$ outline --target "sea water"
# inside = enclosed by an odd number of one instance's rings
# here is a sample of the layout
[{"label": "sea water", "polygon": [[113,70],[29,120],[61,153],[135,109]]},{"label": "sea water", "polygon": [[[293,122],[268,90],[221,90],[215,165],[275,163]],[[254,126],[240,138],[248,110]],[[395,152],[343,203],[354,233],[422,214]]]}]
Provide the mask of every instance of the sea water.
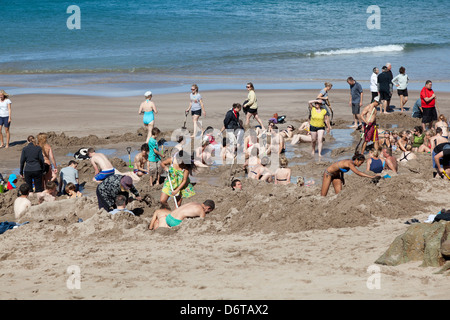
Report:
[{"label": "sea water", "polygon": [[[432,79],[436,90],[449,90],[450,27],[448,21],[450,10],[448,1],[418,0],[399,2],[384,0],[373,1],[327,0],[266,0],[254,1],[192,0],[188,1],[176,0],[165,1],[157,0],[111,1],[79,0],[72,2],[49,0],[36,1],[2,1],[1,27],[4,38],[0,51],[0,84],[14,94],[37,93],[75,93],[101,95],[141,95],[145,89],[158,93],[186,91],[193,82],[199,83],[201,90],[242,88],[247,81],[253,81],[257,89],[268,88],[296,89],[314,87],[321,88],[325,79],[336,83],[335,88],[349,88],[344,79],[351,75],[367,88],[373,66],[381,67],[388,62],[392,63],[394,76],[400,66],[404,66],[411,82],[410,89],[420,89],[427,79]],[[73,6],[79,10],[67,10]]]}]

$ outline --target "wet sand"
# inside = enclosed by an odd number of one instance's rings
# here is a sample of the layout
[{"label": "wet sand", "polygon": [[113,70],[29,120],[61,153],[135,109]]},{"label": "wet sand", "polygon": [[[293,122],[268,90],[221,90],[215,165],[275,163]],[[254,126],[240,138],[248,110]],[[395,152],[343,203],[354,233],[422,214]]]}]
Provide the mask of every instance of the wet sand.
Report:
[{"label": "wet sand", "polygon": [[[367,270],[386,250],[394,239],[409,227],[404,222],[414,217],[422,221],[448,205],[449,181],[433,179],[430,154],[419,154],[417,160],[401,166],[398,173],[375,184],[354,174],[347,174],[344,190],[337,196],[331,188],[327,198],[319,197],[323,170],[337,159],[351,157],[358,139],[349,129],[351,118],[347,90],[331,90],[330,97],[336,123],[334,137],[326,137],[324,158],[320,161],[309,156],[309,143],[288,148],[292,175],[315,181],[310,187],[280,186],[247,179],[240,166],[223,165],[199,170],[194,177],[196,195],[183,203],[213,199],[217,208],[204,219],[194,219],[183,222],[178,228],[149,231],[147,227],[158,204],[161,187],[150,187],[146,176],[136,184],[145,201],[130,204],[129,209],[140,209],[140,216],[109,216],[105,211],[98,211],[92,178],[94,172],[88,160],[79,161],[80,182],[85,182],[86,197],[74,200],[60,199],[56,202],[33,206],[18,222],[30,221],[25,225],[2,234],[0,262],[1,299],[287,299],[445,299],[447,276],[434,274],[438,269],[420,267],[421,261],[407,263],[396,267],[380,266],[381,289],[369,289],[366,282],[372,274]],[[145,140],[141,116],[136,113],[143,97],[116,98],[52,95],[25,95],[10,98],[13,102],[12,147],[0,150],[0,172],[7,176],[19,167],[20,154],[27,136],[51,131],[50,139],[59,169],[64,167],[79,148],[92,146],[99,150],[114,150],[113,163],[120,171],[128,171],[127,146],[136,151]],[[286,123],[279,126],[283,130],[289,123],[297,127],[307,116],[307,101],[316,97],[319,90],[257,90],[259,113],[265,123],[275,113],[287,116]],[[183,126],[184,111],[188,104],[188,93],[156,96],[152,98],[157,106],[156,124],[168,141],[172,131]],[[226,112],[234,102],[244,102],[246,91],[208,91],[202,92],[207,113],[203,124],[220,129]],[[381,128],[410,129],[421,121],[410,117],[411,110],[402,115],[397,110],[391,114],[378,116]],[[0,194],[0,221],[15,221],[12,206],[16,194]],[[76,265],[81,269],[81,289],[69,289],[66,284],[68,278],[67,267]],[[437,92],[441,112],[449,116],[450,94]],[[233,192],[229,186],[231,176],[243,178],[243,192]],[[410,92],[410,107],[417,98],[419,92]],[[398,96],[394,93],[392,105],[398,105]],[[187,126],[192,131],[192,121],[188,115]]]}]

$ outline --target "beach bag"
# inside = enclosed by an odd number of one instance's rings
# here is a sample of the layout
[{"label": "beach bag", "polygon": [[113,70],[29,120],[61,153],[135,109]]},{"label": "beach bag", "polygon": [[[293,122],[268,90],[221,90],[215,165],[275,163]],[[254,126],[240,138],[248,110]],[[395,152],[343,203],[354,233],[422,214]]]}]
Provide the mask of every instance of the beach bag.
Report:
[{"label": "beach bag", "polygon": [[247,106],[244,106],[245,104],[248,103],[248,100],[245,100],[242,105],[245,107],[243,107],[244,114],[247,114],[248,113],[248,109],[251,107]]},{"label": "beach bag", "polygon": [[80,160],[84,160],[89,158],[87,151],[88,151],[88,148],[81,148],[74,154],[74,158]]}]

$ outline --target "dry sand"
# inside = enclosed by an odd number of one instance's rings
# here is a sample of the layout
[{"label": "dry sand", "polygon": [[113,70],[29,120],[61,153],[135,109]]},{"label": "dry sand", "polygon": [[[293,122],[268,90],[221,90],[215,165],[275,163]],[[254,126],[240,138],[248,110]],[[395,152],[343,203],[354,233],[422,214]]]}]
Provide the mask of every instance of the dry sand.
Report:
[{"label": "dry sand", "polygon": [[[0,299],[279,299],[288,300],[311,299],[445,299],[448,292],[448,274],[435,274],[437,268],[420,268],[420,260],[394,267],[378,266],[381,277],[379,289],[368,289],[367,282],[373,274],[367,270],[386,250],[395,238],[408,228],[404,221],[414,218],[424,221],[428,216],[449,205],[449,181],[432,178],[431,160],[428,154],[418,155],[418,159],[400,167],[398,174],[374,184],[353,174],[347,175],[345,188],[338,196],[331,189],[327,198],[319,197],[323,170],[339,157],[351,157],[356,142],[354,138],[353,144],[333,151],[321,161],[309,157],[309,144],[290,149],[294,155],[290,161],[304,163],[291,166],[293,176],[307,177],[316,181],[311,187],[279,186],[243,179],[243,192],[234,192],[229,188],[230,172],[237,177],[245,176],[239,167],[220,166],[201,170],[194,176],[196,195],[183,202],[214,200],[218,208],[204,219],[192,219],[175,228],[149,231],[147,227],[159,200],[161,187],[149,187],[148,177],[135,184],[145,201],[129,204],[130,209],[140,209],[140,216],[122,215],[113,217],[97,209],[93,171],[88,161],[81,161],[79,168],[81,182],[86,182],[86,196],[80,199],[59,199],[53,203],[35,204],[18,222],[30,222],[0,235]],[[141,117],[137,113],[142,97],[116,98],[53,95],[11,96],[13,103],[12,148],[0,150],[0,172],[7,175],[19,166],[19,157],[27,135],[51,131],[50,140],[60,169],[72,158],[69,154],[83,147],[124,150],[128,145],[136,150],[146,140]],[[316,97],[318,91],[257,90],[261,118],[266,122],[275,112],[288,117],[282,128],[290,123],[298,126],[307,115],[306,102]],[[159,111],[155,122],[168,139],[172,131],[182,126],[188,101],[186,93],[154,96]],[[202,91],[207,112],[204,124],[220,128],[225,113],[233,102],[242,102],[247,95],[244,91]],[[351,122],[347,90],[331,90],[330,96],[338,129],[348,128]],[[410,129],[420,122],[410,117],[410,111],[405,114],[396,113],[378,117],[381,126]],[[0,196],[0,221],[14,221],[12,204],[16,196],[14,191]],[[69,266],[78,266],[81,274],[81,289],[67,288]],[[438,92],[440,111],[449,116],[450,94]],[[127,162],[114,156],[113,163],[121,171],[127,171]],[[418,92],[410,92],[410,107],[418,97]],[[328,137],[324,148],[332,148],[333,138]],[[392,105],[398,105],[398,97],[394,94]],[[192,121],[188,116],[187,127],[192,130]]]}]

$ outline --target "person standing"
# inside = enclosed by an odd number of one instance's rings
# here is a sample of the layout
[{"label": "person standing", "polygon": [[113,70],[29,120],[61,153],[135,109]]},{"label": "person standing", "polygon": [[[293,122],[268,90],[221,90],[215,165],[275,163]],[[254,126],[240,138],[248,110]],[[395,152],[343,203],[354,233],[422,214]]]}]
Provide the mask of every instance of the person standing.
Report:
[{"label": "person standing", "polygon": [[370,79],[370,89],[372,94],[372,98],[371,102],[373,102],[375,97],[378,96],[378,78],[379,70],[377,67],[373,67],[373,72]]},{"label": "person standing", "polygon": [[[9,148],[10,137],[10,133],[11,113],[11,99],[10,101],[9,96],[4,90],[0,90],[0,137],[1,143],[0,148]],[[6,140],[6,145],[4,144],[3,133],[2,134],[3,127],[5,128]]]},{"label": "person standing", "polygon": [[420,109],[422,112],[422,128],[424,132],[428,124],[430,130],[432,127],[432,123],[437,120],[437,116],[438,112],[436,110],[437,107],[436,102],[436,96],[432,88],[432,80],[427,80],[423,88],[420,93],[421,105]]},{"label": "person standing", "polygon": [[390,109],[390,104],[393,91],[393,87],[392,82],[393,78],[392,67],[391,63],[388,62],[387,64],[386,62],[387,74],[389,78],[389,92],[390,98],[391,99],[387,100],[387,111],[391,110]]},{"label": "person standing", "polygon": [[44,170],[43,185],[46,186],[47,182],[55,180],[57,177],[57,166],[51,146],[48,143],[48,135],[45,133],[39,133],[37,137],[38,143],[42,150],[44,158]]},{"label": "person standing", "polygon": [[203,102],[202,97],[199,93],[198,90],[198,86],[195,84],[191,85],[190,102],[188,109],[186,111],[187,114],[190,110],[191,112],[193,123],[194,128],[193,129],[193,135],[190,137],[194,138],[197,134],[197,130],[198,131],[202,132],[201,128],[199,129],[198,130],[199,125],[198,121],[199,117],[203,114],[204,117],[206,117],[206,113]]},{"label": "person standing", "polygon": [[353,116],[354,118],[354,125],[351,127],[358,127],[360,123],[360,121],[362,125],[362,121],[360,119],[360,108],[362,107],[363,101],[363,91],[362,86],[351,77],[348,77],[347,82],[350,86],[350,95],[349,106],[351,107]]},{"label": "person standing", "polygon": [[401,112],[405,111],[404,110],[404,106],[408,100],[408,92],[407,87],[409,79],[405,72],[407,71],[405,69],[402,65],[399,70],[399,75],[398,75],[392,80],[392,84],[393,84],[397,87],[397,91],[400,99],[400,104]]},{"label": "person standing", "polygon": [[317,98],[315,99],[322,100],[322,107],[327,111],[327,115],[330,119],[331,122],[332,115],[330,112],[329,108],[330,104],[329,100],[328,93],[332,88],[333,85],[329,82],[325,82],[324,85],[324,87],[320,92]]},{"label": "person standing", "polygon": [[314,158],[316,142],[318,146],[318,153],[320,159],[322,155],[323,139],[326,128],[328,134],[330,133],[331,129],[330,121],[328,116],[326,110],[322,107],[321,100],[313,100],[309,102],[310,108],[310,131],[312,140],[311,141],[312,151],[311,153]]},{"label": "person standing", "polygon": [[246,114],[246,119],[245,126],[249,126],[250,118],[253,116],[257,121],[263,130],[265,130],[265,128],[263,124],[258,115],[257,111],[258,107],[257,100],[254,87],[252,83],[251,82],[247,83],[246,88],[248,90],[248,94],[247,99],[242,106],[243,109]]},{"label": "person standing", "polygon": [[241,122],[239,118],[239,113],[241,109],[241,104],[237,103],[234,103],[231,109],[227,111],[223,122],[223,126],[220,132],[222,134],[226,129],[226,138],[229,142],[226,146],[226,150],[227,154],[235,156],[239,140],[242,138],[242,131],[243,133]]},{"label": "person standing", "polygon": [[152,97],[152,93],[151,91],[147,91],[144,95],[146,99],[145,101],[141,103],[140,107],[138,112],[139,114],[144,113],[143,120],[144,126],[147,127],[148,132],[146,142],[147,144],[151,136],[151,132],[154,126],[154,115],[158,113],[157,112],[156,106],[153,101],[151,101]]},{"label": "person standing", "polygon": [[385,66],[382,67],[382,73],[378,75],[378,90],[380,98],[380,100],[382,103],[382,109],[381,111],[386,114],[388,113],[389,109],[390,101],[391,97],[390,88],[392,83],[391,82],[392,78],[391,80],[389,73],[388,75],[388,68]]},{"label": "person standing", "polygon": [[36,145],[34,136],[30,135],[27,139],[28,145],[22,149],[20,161],[20,169],[19,173],[21,177],[25,179],[25,181],[28,185],[30,190],[33,191],[33,183],[35,188],[34,192],[42,192],[44,189],[43,180],[44,162],[44,158],[41,146]]}]

